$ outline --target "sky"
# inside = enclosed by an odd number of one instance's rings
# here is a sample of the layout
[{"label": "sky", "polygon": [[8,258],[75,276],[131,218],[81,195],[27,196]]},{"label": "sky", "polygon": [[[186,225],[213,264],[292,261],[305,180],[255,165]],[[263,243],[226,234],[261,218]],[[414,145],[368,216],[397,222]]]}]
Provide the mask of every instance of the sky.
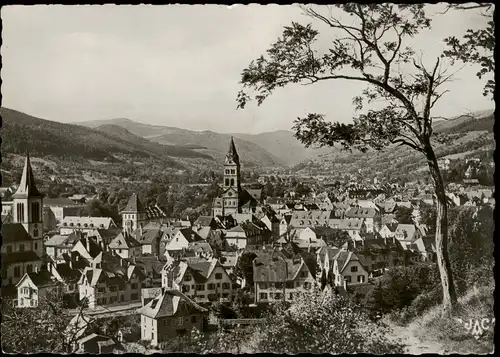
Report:
[{"label": "sky", "polygon": [[[194,130],[210,130],[218,132],[256,133],[290,129],[295,119],[310,112],[323,113],[331,121],[350,122],[354,114],[352,97],[360,94],[365,85],[345,81],[325,82],[309,86],[293,85],[278,90],[260,106],[251,103],[243,110],[235,109],[241,71],[254,59],[258,58],[281,35],[283,28],[293,21],[311,24],[321,32],[320,48],[328,49],[330,30],[324,24],[304,15],[298,6],[262,5],[225,5],[118,6],[114,5],[89,6],[47,5],[26,6],[14,5],[2,7],[2,105],[37,117],[66,123],[117,118],[125,118],[149,124],[171,126]],[[475,77],[478,67],[465,66],[446,87],[451,91],[435,106],[434,115],[450,117],[472,111],[494,108],[493,102],[481,96],[484,82]],[[477,28],[486,21],[474,11],[451,11],[432,22],[432,29],[415,37],[412,44],[424,54],[424,63],[431,66],[443,48],[442,38],[452,35],[461,36],[467,28]],[[432,5],[430,12],[443,10],[442,5]]]}]

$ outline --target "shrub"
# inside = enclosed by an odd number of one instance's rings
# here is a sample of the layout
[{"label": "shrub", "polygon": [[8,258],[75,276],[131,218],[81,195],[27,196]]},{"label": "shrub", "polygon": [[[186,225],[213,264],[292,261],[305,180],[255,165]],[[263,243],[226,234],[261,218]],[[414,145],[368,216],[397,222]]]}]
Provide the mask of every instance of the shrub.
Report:
[{"label": "shrub", "polygon": [[360,307],[352,302],[330,292],[324,292],[314,289],[312,291],[300,293],[295,301],[288,307],[284,304],[277,303],[274,311],[269,314],[259,342],[259,352],[292,354],[299,353],[357,353],[361,352],[378,354],[403,352],[403,347],[398,341],[394,342],[389,341],[386,337],[388,331],[387,326],[380,322],[371,322],[366,314],[362,312]]}]

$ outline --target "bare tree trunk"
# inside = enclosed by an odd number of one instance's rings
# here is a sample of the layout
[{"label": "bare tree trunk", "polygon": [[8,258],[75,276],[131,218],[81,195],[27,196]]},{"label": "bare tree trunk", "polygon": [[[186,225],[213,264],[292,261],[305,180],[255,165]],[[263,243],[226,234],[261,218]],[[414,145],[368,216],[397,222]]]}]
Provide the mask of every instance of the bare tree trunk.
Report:
[{"label": "bare tree trunk", "polygon": [[444,311],[454,309],[457,303],[457,299],[448,252],[448,227],[447,204],[447,199],[443,180],[439,170],[437,159],[429,140],[427,140],[425,147],[428,165],[434,184],[437,201],[437,212],[435,237],[437,261],[443,293],[443,301],[442,303]]}]

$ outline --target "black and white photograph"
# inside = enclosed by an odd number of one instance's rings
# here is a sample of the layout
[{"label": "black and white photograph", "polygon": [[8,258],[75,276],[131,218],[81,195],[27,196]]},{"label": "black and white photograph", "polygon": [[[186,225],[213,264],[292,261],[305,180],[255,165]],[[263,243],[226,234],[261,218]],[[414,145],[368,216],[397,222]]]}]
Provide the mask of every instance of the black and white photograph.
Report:
[{"label": "black and white photograph", "polygon": [[1,6],[1,246],[1,348],[5,354],[117,354],[132,353],[245,354],[264,353],[287,354],[494,354],[494,305],[495,113],[495,3],[339,3],[327,5],[304,4],[24,5]]}]

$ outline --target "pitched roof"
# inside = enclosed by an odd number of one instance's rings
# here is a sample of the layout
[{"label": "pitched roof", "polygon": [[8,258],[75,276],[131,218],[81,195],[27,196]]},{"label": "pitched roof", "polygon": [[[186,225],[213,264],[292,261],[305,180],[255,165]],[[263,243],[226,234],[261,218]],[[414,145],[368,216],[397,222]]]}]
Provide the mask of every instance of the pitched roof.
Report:
[{"label": "pitched roof", "polygon": [[12,196],[14,198],[39,197],[44,197],[39,191],[36,186],[34,176],[29,157],[29,152],[26,155],[25,163],[20,183],[16,191]]},{"label": "pitched roof", "polygon": [[397,234],[404,234],[405,236],[404,240],[413,240],[414,237],[416,232],[416,228],[414,224],[398,224],[396,231]]},{"label": "pitched roof", "polygon": [[24,227],[21,223],[7,223],[2,225],[1,230],[3,243],[9,243],[29,241],[33,239],[28,233]]},{"label": "pitched roof", "polygon": [[200,241],[204,240],[191,228],[181,228],[179,231],[186,239],[189,242]]},{"label": "pitched roof", "polygon": [[261,253],[253,260],[253,267],[254,281],[259,282],[282,282],[291,281],[295,279],[296,274],[304,264],[303,258],[299,255],[295,255],[292,259],[282,258],[273,252],[267,254]]},{"label": "pitched roof", "polygon": [[113,220],[109,217],[92,217],[86,216],[88,217],[72,216],[65,216],[59,225],[59,227],[72,228],[101,228],[108,229],[112,227],[117,227]]},{"label": "pitched roof", "polygon": [[136,230],[132,232],[131,236],[142,245],[151,244],[158,238],[162,237],[162,233],[160,229],[147,229],[149,230],[141,229],[136,229]]},{"label": "pitched roof", "polygon": [[49,246],[50,247],[54,246],[55,247],[62,246],[66,246],[69,238],[69,235],[54,235],[48,240],[44,243],[45,246]]},{"label": "pitched roof", "polygon": [[208,310],[202,307],[197,304],[184,294],[178,290],[165,290],[163,294],[155,298],[143,307],[138,310],[138,313],[155,319],[166,317],[173,316],[179,311],[180,306],[184,305],[189,310],[193,312],[207,312]]},{"label": "pitched roof", "polygon": [[26,251],[22,252],[14,252],[6,254],[7,253],[2,253],[1,256],[2,267],[6,267],[8,265],[16,263],[27,262],[31,262],[40,261],[41,259],[35,252],[31,251]]},{"label": "pitched roof", "polygon": [[136,193],[133,193],[129,199],[126,206],[121,212],[121,213],[126,212],[145,212],[144,206],[143,206]]},{"label": "pitched roof", "polygon": [[231,138],[228,152],[226,156],[226,163],[230,162],[231,161],[237,164],[239,164],[239,158],[234,142],[232,135]]},{"label": "pitched roof", "polygon": [[109,243],[109,248],[112,249],[130,249],[132,248],[141,246],[142,244],[133,237],[132,235],[125,232],[121,232],[118,236]]},{"label": "pitched roof", "polygon": [[213,224],[214,220],[215,219],[211,216],[199,216],[194,223],[194,225],[199,225],[203,227],[210,226]]},{"label": "pitched roof", "polygon": [[345,213],[346,217],[361,218],[371,218],[375,217],[377,211],[373,208],[353,207],[352,207]]},{"label": "pitched roof", "polygon": [[195,252],[204,253],[213,253],[213,251],[209,243],[205,242],[201,242],[200,241],[196,242],[190,242],[187,249]]},{"label": "pitched roof", "polygon": [[[50,272],[46,271],[39,271],[41,272],[33,273],[28,273],[26,274],[36,287],[40,288],[42,287],[51,286],[59,284],[59,283],[55,277]],[[17,284],[18,285],[19,285],[21,281]]]},{"label": "pitched roof", "polygon": [[330,219],[328,223],[331,228],[342,230],[359,230],[361,229],[364,222],[362,218],[352,218],[350,219]]}]

